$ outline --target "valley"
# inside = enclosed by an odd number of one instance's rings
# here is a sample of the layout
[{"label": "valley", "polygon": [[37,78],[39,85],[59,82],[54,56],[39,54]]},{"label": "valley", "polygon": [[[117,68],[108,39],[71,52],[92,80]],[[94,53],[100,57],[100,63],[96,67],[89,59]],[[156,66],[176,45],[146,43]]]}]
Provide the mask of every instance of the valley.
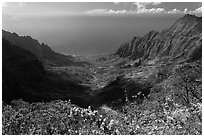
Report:
[{"label": "valley", "polygon": [[[2,44],[3,52],[3,87],[2,91],[3,97],[3,134],[87,134],[108,134],[121,135],[158,134],[173,135],[202,134],[202,28],[202,18],[187,14],[183,17],[179,19],[168,29],[161,32],[151,31],[140,37],[134,36],[130,41],[122,43],[116,52],[111,54],[98,57],[79,57],[57,53],[52,50],[47,44],[41,44],[36,40],[29,37],[20,36],[3,30],[3,40]],[[29,125],[29,129],[25,127]]]}]

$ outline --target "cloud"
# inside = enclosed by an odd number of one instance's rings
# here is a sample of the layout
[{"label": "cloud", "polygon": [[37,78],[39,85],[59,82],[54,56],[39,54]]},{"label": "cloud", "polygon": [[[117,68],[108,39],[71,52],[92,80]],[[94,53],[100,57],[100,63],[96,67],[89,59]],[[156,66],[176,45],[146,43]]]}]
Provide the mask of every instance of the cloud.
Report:
[{"label": "cloud", "polygon": [[147,3],[138,2],[133,4],[137,6],[137,10],[140,11],[138,10],[146,9],[146,7]]},{"label": "cloud", "polygon": [[202,13],[202,7],[200,7],[196,9],[193,11],[189,11],[192,13]]},{"label": "cloud", "polygon": [[162,3],[163,2],[152,2],[152,5],[158,5]]},{"label": "cloud", "polygon": [[136,2],[132,4],[142,7],[141,6],[145,8],[148,6],[158,5],[162,3],[163,2]]},{"label": "cloud", "polygon": [[187,13],[188,11],[188,9],[186,7],[184,10],[184,13]]},{"label": "cloud", "polygon": [[184,12],[186,13],[196,15],[200,16],[201,14],[202,16],[202,7],[200,7],[192,11],[187,11],[185,12],[185,9]]},{"label": "cloud", "polygon": [[169,14],[193,14],[197,15],[202,14],[202,7],[200,7],[192,11],[189,11],[186,7],[183,11],[176,9],[174,9],[166,12]]},{"label": "cloud", "polygon": [[156,8],[153,8],[149,9],[141,9],[137,11],[135,10],[120,10],[104,9],[94,9],[86,12],[86,14],[106,14],[104,15],[111,14],[141,14],[154,13],[152,14],[157,13],[165,13],[165,9],[163,8],[158,8],[154,9]]},{"label": "cloud", "polygon": [[148,10],[147,6],[156,5],[160,4],[162,2],[137,2],[132,4],[136,5],[136,9],[134,10],[121,10],[105,9],[95,9],[89,10],[84,13],[88,14],[135,14],[150,13],[165,13],[165,9],[163,8],[149,8]]},{"label": "cloud", "polygon": [[18,5],[18,7],[23,7],[27,5],[27,4],[23,2],[19,2]]},{"label": "cloud", "polygon": [[134,10],[121,10],[105,9],[96,9],[90,10],[85,12],[85,14],[102,14],[106,15],[115,14],[133,14],[137,15],[142,14],[201,14],[202,12],[202,7],[200,7],[192,11],[190,11],[186,8],[183,10],[175,9],[177,8],[170,10],[166,10],[163,8],[145,8],[147,7],[143,4],[139,4],[141,3],[137,4],[136,3],[134,4],[138,7]]},{"label": "cloud", "polygon": [[91,9],[93,10],[89,10],[84,13],[91,14],[95,14],[108,13],[108,9]]},{"label": "cloud", "polygon": [[162,3],[160,2],[137,2],[133,4],[136,5],[136,12],[133,13],[141,14],[148,13],[148,14],[153,13],[153,14],[158,13],[173,14],[188,14],[186,13],[191,14],[201,14],[202,12],[202,7],[200,7],[196,9],[193,11],[188,11],[188,9],[186,8],[182,11],[178,9],[166,10],[163,8],[148,8],[146,7],[151,7],[153,5],[158,5]]},{"label": "cloud", "polygon": [[3,2],[1,3],[3,8],[8,6],[6,2]]},{"label": "cloud", "polygon": [[121,2],[112,2],[115,4],[119,4]]},{"label": "cloud", "polygon": [[152,5],[158,5],[162,3],[160,2],[139,2],[133,3],[134,8],[131,9],[133,10],[121,9],[123,10],[105,9],[94,9],[85,11],[75,12],[59,10],[50,11],[38,12],[35,13],[31,12],[23,12],[19,13],[15,12],[8,12],[11,10],[8,8],[19,8],[23,7],[27,5],[27,3],[19,2],[12,2],[8,3],[2,3],[2,6],[6,8],[3,10],[3,14],[7,15],[8,14],[19,18],[28,16],[60,16],[79,15],[129,15],[141,15],[146,14],[150,15],[155,14],[153,15],[160,14],[193,14],[198,15],[202,14],[202,7],[200,7],[194,10],[190,11],[186,8],[183,10],[175,9],[177,8],[170,10],[166,10],[165,8],[157,6],[156,7]]},{"label": "cloud", "polygon": [[160,13],[165,12],[165,9],[163,8],[149,8],[148,10],[147,6],[156,5],[160,4],[161,2],[160,3],[156,2],[137,2],[133,4],[136,5],[136,9],[137,7],[136,12],[137,13]]},{"label": "cloud", "polygon": [[123,14],[127,13],[127,10],[119,10],[105,9],[94,9],[92,10],[87,11],[84,13],[89,14]]},{"label": "cloud", "polygon": [[[167,13],[172,14],[178,13],[182,13],[183,12],[179,10],[175,8],[175,9],[168,11],[167,12]],[[186,9],[185,8],[185,10],[186,10]]]},{"label": "cloud", "polygon": [[22,2],[3,2],[2,5],[3,8],[21,8],[27,5],[26,3]]},{"label": "cloud", "polygon": [[186,8],[183,10],[175,9],[177,8],[170,10],[166,10],[163,8],[146,8],[147,3],[143,4],[140,3],[138,4],[135,3],[136,7],[137,5],[136,9],[132,10],[124,10],[126,9],[121,10],[105,9],[94,9],[83,12],[77,12],[59,11],[50,11],[45,13],[41,13],[41,15],[48,16],[55,16],[78,15],[123,15],[127,14],[132,15],[149,14],[198,14],[202,13],[202,7],[200,7],[192,11],[190,11]]}]

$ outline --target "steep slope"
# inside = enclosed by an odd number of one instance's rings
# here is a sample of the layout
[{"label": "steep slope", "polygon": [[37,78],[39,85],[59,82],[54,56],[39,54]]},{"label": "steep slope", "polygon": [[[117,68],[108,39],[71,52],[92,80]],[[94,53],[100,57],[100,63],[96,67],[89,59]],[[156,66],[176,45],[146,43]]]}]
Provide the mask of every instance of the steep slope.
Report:
[{"label": "steep slope", "polygon": [[156,31],[151,31],[143,36],[144,37],[135,37],[130,41],[123,44],[120,47],[115,54],[123,58],[127,57],[134,60],[138,59],[142,59],[143,61],[147,59],[154,59],[158,57],[160,58],[163,57],[168,57],[173,60],[177,60],[177,59],[181,60],[192,61],[196,60],[201,59],[202,51],[202,19],[203,18],[188,14],[176,21],[176,23],[170,28],[165,30],[160,33]]},{"label": "steep slope", "polygon": [[[101,58],[97,60],[100,64],[105,63],[111,66],[111,70],[114,70],[114,73],[110,73],[118,77],[121,76],[123,80],[115,80],[111,82],[103,88],[101,90],[97,96],[99,98],[97,101],[105,102],[106,104],[117,103],[117,105],[124,102],[126,96],[130,101],[133,97],[136,102],[140,102],[140,100],[150,95],[150,90],[152,96],[159,94],[159,101],[166,98],[167,93],[173,98],[177,98],[176,94],[179,94],[177,101],[182,100],[182,103],[186,101],[185,105],[189,105],[189,102],[200,102],[201,98],[201,88],[202,62],[202,18],[187,14],[175,22],[172,27],[161,32],[158,32],[153,30],[146,34],[142,37],[134,37],[132,40],[121,45],[117,52],[108,56]],[[179,69],[183,68],[189,68],[190,68],[187,73]],[[138,93],[142,94],[145,96],[138,96]],[[168,85],[169,91],[167,91],[166,85]],[[180,84],[176,85],[177,82],[180,82]],[[161,84],[163,86],[161,89]],[[127,90],[130,88],[132,90]],[[160,89],[156,89],[159,87]]]},{"label": "steep slope", "polygon": [[16,46],[11,45],[7,40],[3,39],[2,44],[2,62],[3,62],[2,66],[3,86],[2,93],[3,91],[3,100],[5,101],[9,101],[15,98],[23,97],[29,97],[29,91],[31,90],[29,85],[28,83],[41,83],[46,76],[46,73],[44,68],[40,61],[34,55],[29,52],[22,49]]},{"label": "steep slope", "polygon": [[87,62],[77,60],[73,57],[72,56],[68,56],[58,53],[54,52],[49,46],[43,43],[41,44],[35,39],[29,36],[19,36],[18,34],[9,32],[4,30],[2,30],[2,37],[10,42],[10,43],[20,47],[23,49],[28,51],[32,53],[46,65],[57,66],[70,66],[68,65],[80,66],[89,65],[89,63]]},{"label": "steep slope", "polygon": [[75,81],[71,81],[62,79],[61,76],[56,75],[45,71],[44,67],[37,57],[31,53],[17,46],[10,44],[8,40],[3,39],[2,42],[2,95],[3,101],[8,102],[14,99],[22,99],[29,102],[44,101],[56,100],[57,99],[66,100],[70,99],[76,104],[80,106],[88,106],[92,100],[90,95],[85,91],[90,89],[85,86],[80,85]]}]

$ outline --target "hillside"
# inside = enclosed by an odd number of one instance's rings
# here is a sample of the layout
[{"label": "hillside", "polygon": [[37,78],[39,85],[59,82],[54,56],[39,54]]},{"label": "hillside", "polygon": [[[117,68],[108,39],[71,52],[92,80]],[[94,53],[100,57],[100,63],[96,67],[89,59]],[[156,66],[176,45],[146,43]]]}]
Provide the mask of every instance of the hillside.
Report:
[{"label": "hillside", "polygon": [[89,88],[85,86],[79,84],[78,81],[70,79],[68,80],[64,79],[59,75],[52,72],[47,71],[37,57],[28,51],[24,50],[17,46],[10,44],[7,40],[3,39],[2,42],[2,51],[3,59],[2,57],[3,67],[2,74],[3,78],[2,81],[3,81],[2,85],[3,89],[2,88],[3,94],[3,101],[10,103],[9,102],[14,99],[22,99],[26,101],[32,102],[43,101],[49,101],[57,99],[61,99],[63,100],[67,99],[71,99],[80,106],[89,106],[91,96],[84,91],[89,90]]},{"label": "hillside", "polygon": [[87,62],[83,61],[77,59],[70,55],[65,55],[58,53],[57,53],[51,49],[48,45],[43,43],[41,45],[38,41],[38,40],[31,38],[33,37],[27,36],[19,36],[18,34],[9,32],[4,30],[2,30],[2,37],[10,42],[10,43],[20,47],[23,49],[28,51],[32,53],[46,66],[82,66],[91,65]]},{"label": "hillside", "polygon": [[[185,77],[192,78],[193,85],[197,87],[196,80],[197,78],[199,82],[201,78],[202,54],[202,18],[187,14],[183,17],[179,19],[168,29],[158,32],[153,30],[146,34],[142,37],[135,37],[131,40],[121,45],[118,50],[114,53],[110,55],[97,59],[96,62],[105,66],[103,76],[104,74],[104,79],[113,79],[113,81],[108,82],[101,79],[103,85],[105,84],[98,95],[98,102],[107,102],[105,103],[117,102],[116,106],[120,104],[125,102],[125,95],[131,100],[143,100],[143,98],[147,97],[157,84],[162,84],[165,80],[169,81],[173,81],[180,78],[180,76]],[[192,71],[195,77],[193,78],[180,69],[187,68],[185,67],[189,68],[185,71]],[[201,92],[199,89],[199,97],[199,101],[201,98]],[[136,94],[140,93],[140,97]],[[132,95],[135,98],[135,99],[132,99]],[[194,90],[193,92],[198,92]],[[195,74],[193,72],[196,71]]]},{"label": "hillside", "polygon": [[15,98],[22,97],[20,98],[30,97],[29,90],[33,90],[27,86],[29,80],[29,83],[41,83],[46,76],[46,72],[41,62],[34,55],[29,52],[22,49],[16,46],[11,45],[7,40],[3,39],[2,42],[2,51],[3,49],[2,56],[2,62],[3,68],[2,72],[3,76],[3,100],[5,101],[9,101]]},{"label": "hillside", "polygon": [[[11,85],[13,80],[17,86],[15,89],[22,88],[17,92],[24,95],[14,99],[22,98],[24,100],[10,100],[10,103],[3,103],[3,134],[30,134],[51,135],[55,134],[78,135],[159,135],[202,135],[202,28],[202,18],[187,14],[183,17],[179,19],[168,29],[158,32],[153,30],[141,37],[136,36],[131,40],[121,45],[117,51],[110,55],[98,58],[89,59],[91,65],[84,67],[69,66],[57,67],[49,66],[46,70],[35,56],[28,52],[21,49],[4,40],[3,53],[3,91],[10,91],[15,92]],[[29,98],[25,98],[24,93],[29,93],[29,96],[39,99],[34,101]],[[35,67],[40,71],[33,72],[34,70],[30,67]],[[35,77],[43,78],[35,81]],[[26,63],[29,65],[21,65],[21,62]],[[8,66],[8,64],[15,65],[15,67]],[[6,45],[11,48],[4,49]],[[12,68],[17,71],[9,71]],[[12,52],[14,47],[16,52]],[[18,78],[22,81],[15,80]],[[16,74],[24,74],[21,76]],[[43,101],[46,97],[46,102]]]},{"label": "hillside", "polygon": [[121,46],[117,51],[118,52],[114,53],[120,57],[125,58],[127,57],[133,60],[141,60],[143,61],[148,60],[152,60],[158,58],[162,58],[167,57],[172,60],[176,61],[194,61],[202,58],[202,24],[202,17],[196,17],[196,16],[188,14],[176,21],[174,25],[168,29],[165,30],[159,33],[159,32],[153,30],[146,34],[142,37],[135,37],[131,40],[130,41],[123,44]]}]

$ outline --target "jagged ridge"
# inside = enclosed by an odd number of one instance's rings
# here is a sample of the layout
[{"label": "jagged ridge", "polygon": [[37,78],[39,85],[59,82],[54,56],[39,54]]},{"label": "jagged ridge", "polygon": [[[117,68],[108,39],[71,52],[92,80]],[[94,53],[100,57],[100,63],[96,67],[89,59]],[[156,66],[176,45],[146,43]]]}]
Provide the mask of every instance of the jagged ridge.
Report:
[{"label": "jagged ridge", "polygon": [[174,25],[168,29],[163,31],[159,33],[159,32],[153,30],[146,34],[142,37],[134,37],[132,40],[121,45],[115,54],[123,58],[127,57],[134,60],[138,59],[142,59],[143,61],[147,59],[154,59],[158,57],[160,58],[163,57],[169,57],[174,60],[178,59],[181,60],[194,61],[202,58],[202,17],[196,17],[196,16],[188,14],[176,21]]}]

